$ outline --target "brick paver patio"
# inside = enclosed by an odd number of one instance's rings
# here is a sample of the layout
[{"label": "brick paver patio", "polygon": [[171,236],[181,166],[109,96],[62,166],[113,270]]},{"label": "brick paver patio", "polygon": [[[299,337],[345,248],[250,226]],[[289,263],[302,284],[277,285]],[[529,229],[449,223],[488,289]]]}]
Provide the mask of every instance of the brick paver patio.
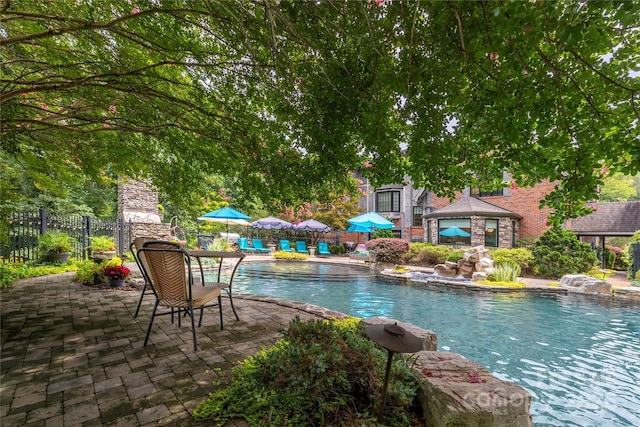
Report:
[{"label": "brick paver patio", "polygon": [[227,299],[223,298],[225,330],[220,332],[217,308],[209,308],[198,331],[199,352],[194,352],[189,321],[182,321],[182,328],[170,323],[170,316],[156,317],[147,348],[142,346],[148,324],[152,298],[148,297],[137,319],[133,318],[140,291],[103,290],[80,285],[71,281],[72,273],[20,281],[9,288],[0,291],[2,331],[1,337],[0,422],[1,426],[98,426],[205,425],[192,419],[191,412],[212,391],[228,382],[231,377],[231,368],[240,361],[280,338],[280,332],[296,316],[305,319],[336,316],[340,314],[312,306],[265,298],[238,296],[235,305],[241,320],[235,320]]}]

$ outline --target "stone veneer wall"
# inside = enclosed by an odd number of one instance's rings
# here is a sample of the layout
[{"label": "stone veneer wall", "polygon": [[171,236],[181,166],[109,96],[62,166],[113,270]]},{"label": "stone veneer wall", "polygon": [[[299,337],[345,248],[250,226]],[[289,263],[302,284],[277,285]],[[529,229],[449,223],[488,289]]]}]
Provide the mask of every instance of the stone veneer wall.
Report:
[{"label": "stone veneer wall", "polygon": [[162,215],[158,208],[159,202],[157,192],[153,191],[149,188],[150,182],[136,181],[126,178],[119,178],[118,185],[118,217],[125,217],[127,213],[136,212],[134,213],[146,214],[150,217],[157,218],[154,222],[161,222]]},{"label": "stone veneer wall", "polygon": [[[512,244],[513,220],[508,217],[489,217],[471,216],[471,226],[472,234],[470,247],[481,246],[485,246],[485,220],[490,219],[498,219],[498,248],[511,248]],[[444,218],[436,218],[425,220],[425,224],[430,223],[430,227],[425,226],[425,241],[430,241],[437,244],[438,240],[438,219],[469,219],[469,216],[460,217],[452,216]],[[426,230],[430,230],[431,234],[429,237]],[[430,236],[431,240],[428,240]],[[518,231],[516,227],[516,232]]]},{"label": "stone veneer wall", "polygon": [[162,213],[158,210],[159,201],[157,192],[150,190],[150,182],[137,181],[126,178],[119,178],[118,187],[118,217],[123,219],[132,223],[132,238],[141,237],[150,237],[165,240],[171,238],[170,229],[170,224],[166,223],[162,223]]},{"label": "stone veneer wall", "polygon": [[141,237],[151,237],[155,239],[162,240],[167,240],[171,237],[170,230],[170,224],[166,223],[132,223],[132,238]]}]

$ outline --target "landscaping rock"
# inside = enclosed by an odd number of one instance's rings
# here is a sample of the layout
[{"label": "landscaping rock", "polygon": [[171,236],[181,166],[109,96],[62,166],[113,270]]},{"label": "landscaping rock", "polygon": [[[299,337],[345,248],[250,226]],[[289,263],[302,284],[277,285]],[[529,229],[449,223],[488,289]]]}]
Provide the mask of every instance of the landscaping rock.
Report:
[{"label": "landscaping rock", "polygon": [[474,272],[472,276],[472,281],[475,282],[480,281],[487,280],[488,274],[485,272]]},{"label": "landscaping rock", "polygon": [[439,264],[434,267],[434,272],[439,275],[445,277],[455,277],[458,275],[457,264],[454,264],[454,266],[449,265],[448,261],[447,264]]},{"label": "landscaping rock", "polygon": [[612,285],[603,280],[595,278],[591,276],[575,274],[570,275],[564,275],[561,279],[559,283],[560,286],[566,289],[570,292],[597,295],[606,295],[610,296],[612,291]]},{"label": "landscaping rock", "polygon": [[628,299],[636,301],[640,301],[640,287],[619,287],[615,289],[614,298],[621,298]]},{"label": "landscaping rock", "polygon": [[424,381],[419,396],[427,425],[437,427],[460,426],[506,427],[533,426],[530,410],[531,395],[523,388],[514,383],[500,380],[492,375],[482,366],[457,354],[448,352],[422,351],[417,354],[416,368]]},{"label": "landscaping rock", "polygon": [[463,260],[473,263],[479,262],[483,258],[489,258],[490,260],[490,255],[488,250],[486,250],[484,246],[480,245],[472,248],[463,252]]}]

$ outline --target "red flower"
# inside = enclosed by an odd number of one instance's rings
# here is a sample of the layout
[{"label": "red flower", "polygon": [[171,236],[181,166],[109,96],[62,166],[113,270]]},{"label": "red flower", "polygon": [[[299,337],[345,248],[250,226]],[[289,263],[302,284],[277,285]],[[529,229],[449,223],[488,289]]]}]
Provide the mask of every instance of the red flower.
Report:
[{"label": "red flower", "polygon": [[117,266],[112,265],[108,265],[102,268],[102,273],[109,278],[117,279],[121,280],[126,278],[130,273],[130,269],[126,267],[121,265]]}]

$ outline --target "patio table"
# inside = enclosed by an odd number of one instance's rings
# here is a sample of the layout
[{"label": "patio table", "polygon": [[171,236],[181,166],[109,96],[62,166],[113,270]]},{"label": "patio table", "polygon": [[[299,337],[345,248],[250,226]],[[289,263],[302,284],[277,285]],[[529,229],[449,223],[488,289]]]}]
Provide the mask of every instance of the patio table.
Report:
[{"label": "patio table", "polygon": [[[236,272],[241,262],[245,258],[246,254],[239,252],[216,251],[196,250],[189,250],[187,252],[189,256],[196,259],[199,267],[201,278],[201,282],[203,286],[210,286],[223,289],[227,292],[233,312],[237,320],[240,320],[233,303],[232,290],[232,283]],[[215,281],[211,282],[206,282],[205,280],[204,269],[201,260],[204,258],[212,258],[218,260],[217,276]],[[237,259],[229,277],[228,276],[228,281],[223,281],[221,278],[223,262],[225,258],[230,259]]]}]

